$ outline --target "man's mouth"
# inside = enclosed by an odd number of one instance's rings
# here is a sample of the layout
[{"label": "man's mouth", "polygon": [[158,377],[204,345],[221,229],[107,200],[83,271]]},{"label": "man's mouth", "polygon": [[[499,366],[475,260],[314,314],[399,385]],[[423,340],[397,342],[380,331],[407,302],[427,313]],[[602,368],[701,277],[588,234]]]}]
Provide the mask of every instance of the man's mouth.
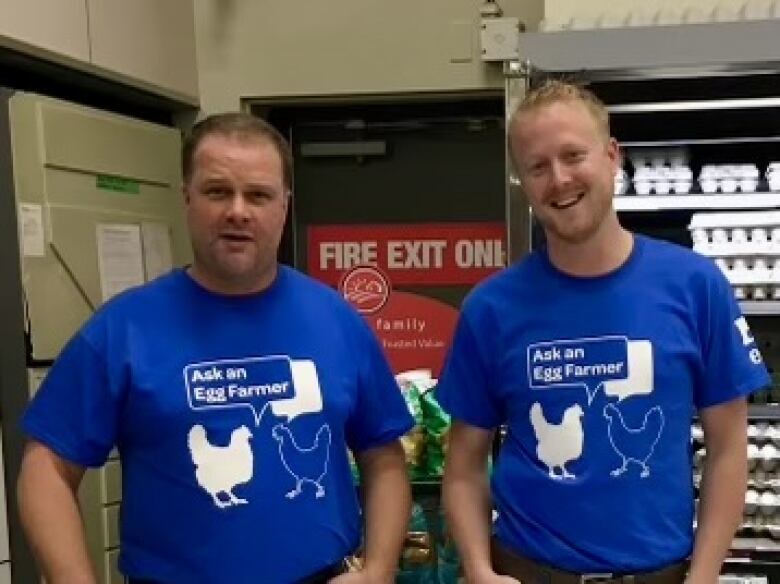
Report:
[{"label": "man's mouth", "polygon": [[231,233],[221,233],[220,238],[230,242],[240,243],[249,242],[253,241],[253,237],[247,234],[237,233]]},{"label": "man's mouth", "polygon": [[550,203],[550,206],[557,210],[564,210],[572,207],[582,200],[584,196],[584,192],[580,192],[573,195],[558,199]]}]

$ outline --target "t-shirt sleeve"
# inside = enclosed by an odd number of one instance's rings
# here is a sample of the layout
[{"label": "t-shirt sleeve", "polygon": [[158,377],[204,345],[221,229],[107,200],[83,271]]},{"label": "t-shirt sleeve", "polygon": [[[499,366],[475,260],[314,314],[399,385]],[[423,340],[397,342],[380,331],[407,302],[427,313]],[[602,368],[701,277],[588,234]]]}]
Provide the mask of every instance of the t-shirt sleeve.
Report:
[{"label": "t-shirt sleeve", "polygon": [[[459,318],[454,336],[436,392],[436,397],[443,408],[453,417],[470,425],[486,429],[494,429],[503,422],[497,400],[495,396],[492,369],[489,359],[488,339],[480,340],[472,323],[472,318],[466,307]],[[486,338],[490,333],[483,333]]]},{"label": "t-shirt sleeve", "polygon": [[713,273],[709,281],[706,311],[702,317],[705,323],[703,345],[703,376],[694,396],[695,404],[698,409],[720,404],[764,388],[770,384],[770,379],[753,336],[735,298],[728,282],[718,270],[713,268]]},{"label": "t-shirt sleeve", "polygon": [[76,464],[91,467],[102,466],[115,443],[117,429],[118,397],[112,388],[104,359],[82,334],[77,334],[64,348],[28,407],[22,419],[22,428],[27,435],[44,444],[65,459]]},{"label": "t-shirt sleeve", "polygon": [[348,420],[346,428],[346,439],[351,450],[357,452],[384,445],[395,440],[413,428],[414,422],[395,379],[375,336],[360,319],[358,326],[358,335],[360,350],[356,357],[359,361],[358,366],[358,385],[355,406]]}]

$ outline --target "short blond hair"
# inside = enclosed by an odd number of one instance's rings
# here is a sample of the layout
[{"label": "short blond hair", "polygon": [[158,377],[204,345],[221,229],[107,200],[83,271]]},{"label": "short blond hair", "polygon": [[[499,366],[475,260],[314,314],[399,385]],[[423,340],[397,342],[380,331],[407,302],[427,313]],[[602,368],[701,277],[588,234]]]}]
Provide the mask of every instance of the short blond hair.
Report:
[{"label": "short blond hair", "polygon": [[611,137],[610,130],[609,115],[605,105],[593,92],[580,85],[565,81],[552,79],[545,81],[542,85],[529,91],[512,114],[510,123],[514,124],[524,114],[558,102],[579,102],[584,105],[596,123],[597,128],[607,140]]}]

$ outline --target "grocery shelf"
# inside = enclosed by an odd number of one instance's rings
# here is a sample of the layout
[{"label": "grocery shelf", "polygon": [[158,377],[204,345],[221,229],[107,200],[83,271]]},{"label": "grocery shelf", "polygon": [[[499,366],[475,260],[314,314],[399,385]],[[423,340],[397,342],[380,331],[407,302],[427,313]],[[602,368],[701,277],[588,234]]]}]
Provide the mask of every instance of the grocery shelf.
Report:
[{"label": "grocery shelf", "polygon": [[740,136],[738,137],[706,138],[692,138],[661,140],[639,141],[621,141],[620,145],[622,149],[641,148],[646,148],[673,147],[699,145],[717,145],[746,144],[763,143],[780,142],[780,136]]},{"label": "grocery shelf", "polygon": [[682,195],[678,194],[668,195],[622,195],[614,197],[614,206],[617,211],[640,211],[683,210],[742,209],[755,209],[780,208],[780,192],[762,192],[760,193],[729,193]]},{"label": "grocery shelf", "polygon": [[[731,550],[734,551],[744,551],[764,553],[768,552],[773,553],[780,553],[780,542],[769,538],[756,537],[758,538],[744,537],[735,537],[732,543]],[[735,558],[729,558],[733,560]]]},{"label": "grocery shelf", "polygon": [[767,404],[761,405],[753,404],[749,404],[748,409],[748,417],[752,420],[759,420],[763,419],[770,420],[780,420],[780,404]]},{"label": "grocery shelf", "polygon": [[780,301],[741,301],[739,304],[743,314],[748,315],[762,315],[767,316],[776,315],[780,315]]}]

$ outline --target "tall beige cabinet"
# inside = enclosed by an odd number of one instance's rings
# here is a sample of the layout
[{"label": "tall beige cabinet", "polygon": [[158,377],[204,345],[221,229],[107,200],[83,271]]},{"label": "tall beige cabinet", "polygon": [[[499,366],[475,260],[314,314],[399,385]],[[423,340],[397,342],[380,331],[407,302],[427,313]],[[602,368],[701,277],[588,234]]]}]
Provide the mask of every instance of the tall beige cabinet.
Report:
[{"label": "tall beige cabinet", "polygon": [[[144,283],[188,260],[189,248],[184,223],[179,156],[181,139],[179,130],[29,94],[15,93],[6,98],[9,152],[12,173],[13,213],[16,223],[15,253],[2,252],[3,272],[16,276],[17,297],[3,300],[0,309],[12,316],[16,310],[22,315],[23,337],[2,340],[5,353],[22,350],[23,382],[33,394],[65,342],[103,302],[128,287]],[[119,550],[118,521],[121,496],[121,462],[116,452],[103,468],[87,472],[80,494],[90,552],[101,583],[122,582],[116,564]],[[20,412],[26,397],[10,404],[11,412],[3,412],[4,422]],[[3,364],[4,375],[13,375],[12,366]],[[15,383],[3,378],[2,384]]]},{"label": "tall beige cabinet", "polygon": [[7,49],[77,71],[88,73],[101,78],[135,87],[180,103],[196,106],[198,102],[198,89],[193,0],[26,0],[0,0],[0,51]]}]

